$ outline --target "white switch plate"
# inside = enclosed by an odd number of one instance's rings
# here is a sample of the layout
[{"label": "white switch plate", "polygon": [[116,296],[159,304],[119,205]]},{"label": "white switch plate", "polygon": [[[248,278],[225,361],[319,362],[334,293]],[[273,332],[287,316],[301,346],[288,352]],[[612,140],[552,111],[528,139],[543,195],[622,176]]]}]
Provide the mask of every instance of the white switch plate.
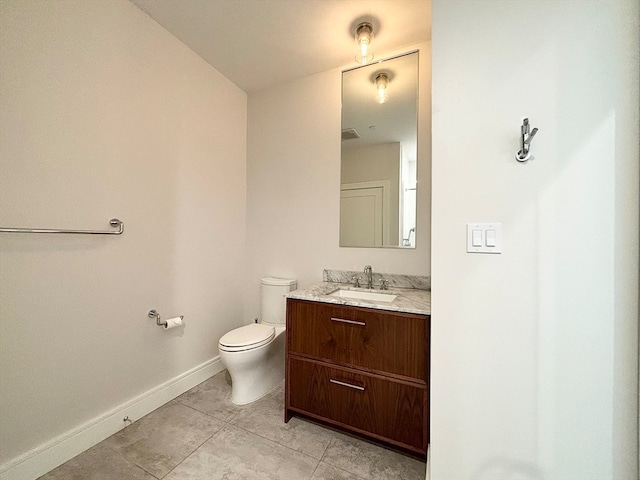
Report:
[{"label": "white switch plate", "polygon": [[[467,223],[467,253],[492,253],[497,254],[501,253],[502,246],[501,237],[501,223]],[[481,230],[481,246],[473,246],[473,230]],[[491,230],[495,232],[495,246],[487,246],[487,236],[486,234],[487,230]]]}]

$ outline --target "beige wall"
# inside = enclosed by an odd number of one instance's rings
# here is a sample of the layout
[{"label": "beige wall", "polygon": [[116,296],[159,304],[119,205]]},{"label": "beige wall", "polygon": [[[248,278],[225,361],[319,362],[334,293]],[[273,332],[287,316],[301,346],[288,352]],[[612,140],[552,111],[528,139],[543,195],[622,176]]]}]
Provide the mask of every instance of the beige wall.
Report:
[{"label": "beige wall", "polygon": [[[322,268],[359,270],[370,263],[377,272],[429,275],[430,271],[430,87],[430,44],[420,46],[419,175],[417,249],[339,248],[340,136],[341,109],[340,102],[341,69],[336,69],[253,94],[249,98],[248,123],[247,190],[247,244],[248,280],[245,318],[250,319],[259,315],[259,278],[266,275],[298,278],[300,288],[322,280]],[[415,45],[403,51],[414,50]]]},{"label": "beige wall", "polygon": [[[637,480],[638,199],[639,52],[638,1],[532,1],[526,2],[433,0],[433,184],[431,442],[431,478],[435,480],[554,479]],[[501,255],[466,254],[465,225],[469,222],[502,222],[503,250]],[[540,129],[531,146],[535,159],[521,165],[515,159],[523,117]]]},{"label": "beige wall", "polygon": [[[128,1],[6,1],[0,2],[0,221],[2,226],[97,229],[108,228],[108,220],[116,215],[125,222],[125,234],[119,237],[1,234],[0,248],[0,465],[216,356],[219,336],[241,323],[245,224],[246,95]],[[166,316],[185,315],[186,329],[163,332],[146,314],[153,307]]]}]

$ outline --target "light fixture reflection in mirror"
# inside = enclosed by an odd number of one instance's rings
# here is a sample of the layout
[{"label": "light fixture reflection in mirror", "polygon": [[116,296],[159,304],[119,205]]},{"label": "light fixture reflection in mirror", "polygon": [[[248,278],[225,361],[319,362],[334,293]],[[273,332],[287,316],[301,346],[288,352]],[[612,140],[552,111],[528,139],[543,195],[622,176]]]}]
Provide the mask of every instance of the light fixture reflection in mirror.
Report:
[{"label": "light fixture reflection in mirror", "polygon": [[377,101],[381,104],[387,102],[389,99],[388,88],[389,80],[389,76],[386,72],[382,72],[377,74],[375,78],[375,82],[377,94]]},{"label": "light fixture reflection in mirror", "polygon": [[[417,146],[418,86],[418,51],[408,54],[343,72],[342,95],[341,199],[340,204],[340,247],[379,247],[416,248]],[[393,91],[392,98],[388,93],[391,86]]]}]

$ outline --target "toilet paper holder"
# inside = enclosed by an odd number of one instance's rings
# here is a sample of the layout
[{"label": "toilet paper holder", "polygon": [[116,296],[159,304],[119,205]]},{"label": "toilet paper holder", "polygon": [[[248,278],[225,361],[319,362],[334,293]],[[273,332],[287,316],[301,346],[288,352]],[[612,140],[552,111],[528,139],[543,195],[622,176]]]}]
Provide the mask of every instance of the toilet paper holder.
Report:
[{"label": "toilet paper holder", "polygon": [[[151,318],[155,318],[156,320],[156,324],[159,326],[167,327],[167,321],[162,321],[161,318],[160,314],[154,309],[153,309],[148,312],[148,317]],[[180,320],[183,320],[184,316],[179,316]]]}]

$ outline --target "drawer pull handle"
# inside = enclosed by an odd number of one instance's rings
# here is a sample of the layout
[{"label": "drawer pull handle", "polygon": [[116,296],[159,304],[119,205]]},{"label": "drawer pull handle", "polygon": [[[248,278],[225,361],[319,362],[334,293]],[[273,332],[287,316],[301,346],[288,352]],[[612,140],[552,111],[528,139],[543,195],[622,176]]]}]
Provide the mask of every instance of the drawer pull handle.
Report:
[{"label": "drawer pull handle", "polygon": [[366,324],[365,322],[350,320],[333,317],[332,316],[331,321],[334,321],[344,323],[357,325],[366,326]]},{"label": "drawer pull handle", "polygon": [[347,383],[332,379],[328,380],[332,383],[343,386],[355,389],[360,391],[364,391],[366,389],[363,387]]}]

